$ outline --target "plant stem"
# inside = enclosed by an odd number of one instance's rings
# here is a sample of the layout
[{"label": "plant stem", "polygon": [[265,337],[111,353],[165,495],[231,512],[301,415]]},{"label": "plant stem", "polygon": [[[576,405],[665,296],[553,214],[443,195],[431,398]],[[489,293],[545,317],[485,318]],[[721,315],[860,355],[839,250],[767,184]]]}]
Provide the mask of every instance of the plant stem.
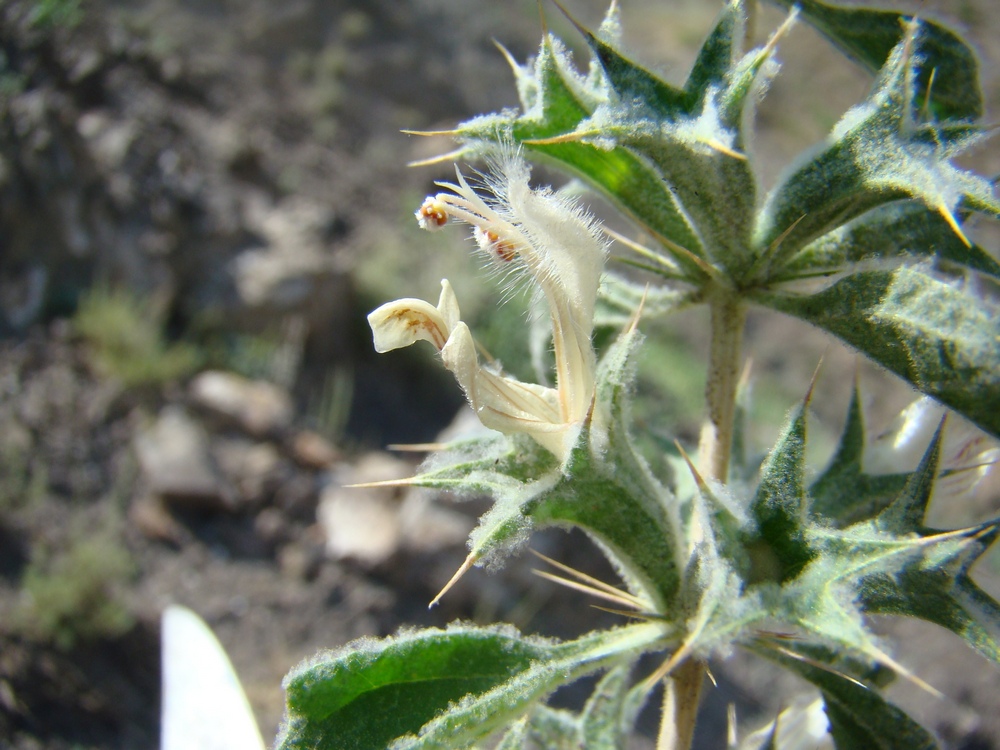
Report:
[{"label": "plant stem", "polygon": [[741,354],[746,312],[741,300],[729,290],[720,289],[710,298],[711,328],[710,356],[706,388],[706,399],[708,419],[703,428],[699,448],[699,468],[707,478],[723,483],[727,481],[733,441],[736,396],[742,361]]},{"label": "plant stem", "polygon": [[[708,419],[703,428],[699,448],[700,471],[709,479],[719,482],[727,482],[733,441],[736,398],[742,360],[742,342],[746,318],[746,310],[740,299],[730,288],[718,287],[709,294],[711,338],[706,393]],[[688,659],[680,664],[669,677],[665,689],[661,729],[656,750],[689,750],[693,737],[706,665],[697,660]]]},{"label": "plant stem", "polygon": [[691,747],[700,699],[701,688],[705,673],[705,667],[700,661],[688,660],[677,667],[666,681],[662,709],[662,721],[656,750],[687,750]]}]

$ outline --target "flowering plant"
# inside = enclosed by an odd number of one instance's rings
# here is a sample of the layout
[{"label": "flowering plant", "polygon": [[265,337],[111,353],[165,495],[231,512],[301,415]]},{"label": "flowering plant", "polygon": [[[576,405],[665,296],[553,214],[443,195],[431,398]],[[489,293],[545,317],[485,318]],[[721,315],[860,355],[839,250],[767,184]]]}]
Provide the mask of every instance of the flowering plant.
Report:
[{"label": "flowering plant", "polygon": [[[975,54],[946,27],[896,13],[801,0],[766,45],[744,51],[752,2],[729,0],[681,88],[663,80],[622,53],[616,3],[596,33],[576,24],[593,54],[589,72],[578,73],[562,43],[548,32],[533,63],[513,65],[523,109],[473,118],[453,131],[465,156],[486,156],[492,166],[474,187],[462,172],[421,206],[416,217],[426,230],[468,223],[478,248],[502,274],[525,279],[549,313],[555,386],[524,382],[481,360],[450,283],[444,280],[438,304],[407,298],[383,305],[368,316],[379,352],[426,340],[436,348],[489,433],[448,446],[406,484],[493,496],[495,503],[470,538],[470,555],[447,588],[470,566],[500,561],[523,546],[531,530],[551,525],[583,528],[614,565],[623,586],[595,581],[557,563],[567,583],[611,602],[625,617],[621,626],[562,643],[523,635],[511,628],[455,625],[355,643],[296,668],[287,678],[288,714],[279,747],[370,748],[545,747],[622,748],[653,688],[665,685],[659,748],[690,748],[705,665],[739,647],[795,672],[818,689],[832,743],[839,748],[936,748],[934,736],[881,695],[878,689],[897,674],[933,690],[905,668],[870,629],[867,616],[883,614],[924,619],[951,630],[992,662],[1000,664],[1000,606],[972,581],[969,569],[1000,534],[1000,520],[952,530],[930,529],[925,519],[931,498],[968,491],[996,459],[1000,419],[1000,344],[996,290],[1000,264],[970,239],[966,221],[974,213],[1000,218],[992,181],[954,164],[954,157],[984,137]],[[742,453],[740,372],[746,311],[753,304],[800,318],[833,335],[926,394],[888,436],[869,441],[857,390],[835,456],[812,480],[805,467],[807,395],[762,463]],[[777,70],[776,49],[797,18],[811,24],[877,75],[867,99],[847,112],[825,141],[796,161],[765,196],[758,196],[752,135],[755,105]],[[670,470],[654,471],[633,443],[632,383],[645,320],[700,303],[710,309],[710,341],[705,424],[694,459],[679,444]],[[651,245],[620,239],[656,283],[642,283],[604,268],[611,235],[563,193],[531,186],[526,160],[537,158],[570,171],[621,210]],[[582,711],[554,709],[544,702],[561,685],[594,672],[603,674]],[[597,311],[616,310],[624,323],[615,340],[598,353],[593,344]],[[794,741],[775,724],[733,747],[790,747]],[[638,660],[659,653],[659,666],[639,674]]]}]

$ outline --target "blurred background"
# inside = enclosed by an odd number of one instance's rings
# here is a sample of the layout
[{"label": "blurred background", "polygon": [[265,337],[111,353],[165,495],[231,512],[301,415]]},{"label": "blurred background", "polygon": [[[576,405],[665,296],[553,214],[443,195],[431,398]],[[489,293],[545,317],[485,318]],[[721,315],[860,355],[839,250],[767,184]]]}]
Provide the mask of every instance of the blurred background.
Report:
[{"label": "blurred background", "polygon": [[[477,338],[514,373],[530,376],[523,298],[501,303],[502,291],[482,276],[460,231],[431,236],[418,230],[411,213],[453,166],[405,167],[454,147],[446,138],[414,138],[399,131],[447,129],[472,116],[517,105],[512,76],[494,40],[522,61],[535,53],[544,23],[533,0],[3,0],[0,4],[0,748],[155,748],[159,734],[159,613],[172,601],[193,608],[215,629],[242,679],[266,741],[273,739],[282,715],[281,677],[299,660],[363,635],[389,635],[402,623],[439,626],[459,617],[485,623],[502,618],[527,631],[569,637],[616,621],[580,598],[535,578],[524,558],[495,575],[474,570],[430,613],[425,606],[465,557],[464,540],[485,502],[453,503],[430,494],[344,489],[345,484],[409,476],[421,456],[384,450],[387,445],[435,440],[461,414],[462,394],[428,351],[411,350],[375,357],[364,314],[400,295],[436,299],[440,278],[450,277]],[[756,372],[754,449],[764,451],[823,356],[813,433],[817,460],[830,451],[842,423],[853,375],[859,369],[875,429],[885,426],[914,393],[796,322],[755,314],[747,346]],[[765,188],[797,152],[824,137],[846,108],[864,96],[871,79],[802,25],[781,46],[782,71],[761,108],[757,153]],[[948,696],[940,702],[902,685],[897,698],[953,748],[1000,748],[999,674],[956,639],[926,625],[885,625],[904,640],[897,656]],[[642,415],[665,436],[693,439],[702,414],[704,315],[693,310],[658,327],[641,369]],[[623,0],[625,41],[639,59],[679,84],[722,3],[712,0]],[[714,668],[719,687],[709,690],[700,746],[722,747],[728,702],[752,723],[770,720],[803,686],[736,656]],[[906,6],[947,21],[968,35],[983,53],[984,85],[993,119],[1000,103],[1000,18],[993,0],[943,0]],[[534,548],[609,581],[614,577],[584,536],[549,531],[532,539]],[[998,492],[988,487],[938,520],[953,527],[998,514]],[[544,5],[545,22],[586,61],[581,41],[554,6]],[[588,26],[600,23],[604,2],[571,0],[571,11]],[[1000,595],[1000,557],[981,563],[979,580],[995,596]],[[986,146],[967,160],[983,173],[1000,173],[998,150]],[[762,40],[783,18],[768,7],[757,27]],[[975,224],[970,230],[988,248],[997,248],[997,232]],[[580,698],[572,689],[556,698],[568,706]]]}]

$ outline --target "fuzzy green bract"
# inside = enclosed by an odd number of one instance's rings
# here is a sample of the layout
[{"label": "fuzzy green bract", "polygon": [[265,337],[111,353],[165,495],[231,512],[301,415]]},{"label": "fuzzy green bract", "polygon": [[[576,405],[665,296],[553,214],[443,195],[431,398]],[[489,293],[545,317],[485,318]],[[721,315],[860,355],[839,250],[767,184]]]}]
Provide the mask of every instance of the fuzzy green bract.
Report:
[{"label": "fuzzy green bract", "polygon": [[[288,713],[280,748],[622,748],[659,677],[671,684],[682,664],[703,663],[742,648],[797,674],[822,697],[833,743],[838,748],[937,748],[935,737],[882,696],[879,689],[907,671],[905,650],[898,654],[868,627],[870,614],[921,618],[956,633],[973,649],[1000,666],[1000,606],[971,579],[972,568],[1000,535],[1000,520],[985,520],[964,529],[931,529],[926,516],[932,499],[956,491],[956,475],[976,478],[1000,452],[974,427],[1000,436],[1000,267],[993,253],[974,242],[969,217],[1000,217],[991,180],[954,163],[970,147],[986,138],[974,50],[951,29],[899,13],[797,0],[795,23],[812,23],[835,45],[874,74],[870,94],[850,109],[822,142],[793,162],[766,195],[759,191],[753,143],[754,108],[775,74],[782,36],[795,32],[790,18],[764,46],[745,50],[746,3],[729,1],[710,32],[685,82],[675,84],[637,63],[621,47],[617,4],[598,30],[573,22],[589,49],[590,67],[580,71],[560,39],[547,32],[536,57],[523,63],[511,59],[522,109],[473,117],[455,132],[468,157],[537,158],[582,180],[632,222],[645,245],[629,245],[624,261],[649,273],[649,282],[605,268],[592,318],[571,323],[596,334],[599,352],[582,350],[579,360],[593,371],[592,407],[558,456],[512,422],[497,432],[455,443],[427,460],[409,484],[496,501],[470,538],[468,564],[495,566],[523,548],[533,530],[551,526],[582,529],[609,559],[620,577],[620,588],[602,588],[630,616],[621,627],[560,644],[500,627],[455,626],[370,639],[303,663],[287,678]],[[911,413],[896,442],[923,430],[926,441],[873,470],[869,464],[886,446],[868,438],[860,391],[856,387],[844,429],[830,462],[818,472],[807,466],[807,414],[812,392],[792,411],[780,436],[762,461],[746,449],[747,390],[736,385],[742,331],[725,331],[718,312],[759,306],[794,316],[834,336],[957,414],[944,423],[918,425]],[[636,431],[645,425],[630,413],[643,323],[651,317],[706,303],[716,328],[730,337],[720,365],[714,338],[707,393],[715,462],[690,460],[680,447],[652,465],[636,448]],[[559,685],[600,672],[589,700],[577,711],[545,705]],[[518,247],[478,227],[477,241],[509,262]],[[753,738],[754,747],[781,748],[778,722]],[[553,392],[509,379],[514,395]],[[642,654],[657,654],[664,667],[651,678]],[[510,227],[520,226],[513,212],[503,214]]]}]

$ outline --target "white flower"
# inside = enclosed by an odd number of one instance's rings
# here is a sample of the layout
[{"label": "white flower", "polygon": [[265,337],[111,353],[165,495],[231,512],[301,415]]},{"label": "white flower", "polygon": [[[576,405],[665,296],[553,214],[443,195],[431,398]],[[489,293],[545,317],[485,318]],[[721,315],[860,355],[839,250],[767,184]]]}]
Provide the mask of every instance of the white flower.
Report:
[{"label": "white flower", "polygon": [[451,191],[428,198],[415,215],[423,228],[436,230],[452,219],[470,224],[479,249],[502,266],[525,271],[543,295],[551,316],[556,372],[556,388],[525,383],[479,363],[475,344],[467,325],[460,320],[458,302],[447,280],[442,281],[442,291],[437,307],[417,299],[403,299],[383,305],[368,316],[377,350],[381,352],[409,345],[418,340],[428,340],[440,350],[445,366],[454,374],[483,424],[507,434],[526,433],[564,462],[590,415],[594,397],[596,357],[591,342],[596,295],[607,247],[596,222],[571,201],[546,189],[532,189],[529,184],[529,167],[516,155],[509,155],[497,165],[496,175],[487,177],[489,200],[476,193],[458,171],[458,184],[438,183]]}]

